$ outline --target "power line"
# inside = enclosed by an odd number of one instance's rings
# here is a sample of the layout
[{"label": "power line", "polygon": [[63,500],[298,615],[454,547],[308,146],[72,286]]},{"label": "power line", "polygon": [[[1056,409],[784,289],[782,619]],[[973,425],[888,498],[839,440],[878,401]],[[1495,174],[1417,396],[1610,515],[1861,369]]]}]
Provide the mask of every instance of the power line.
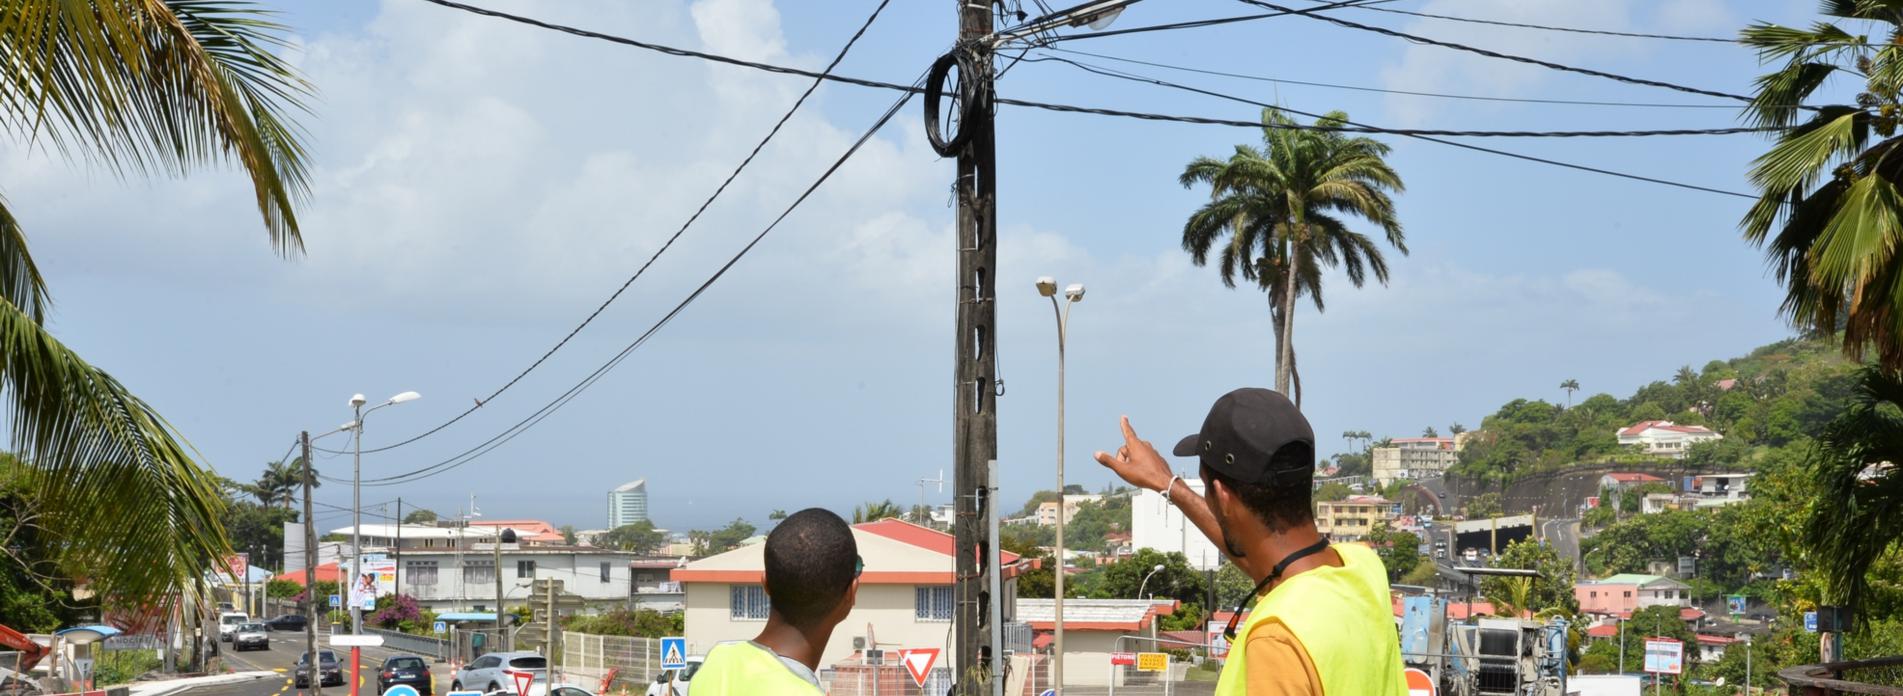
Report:
[{"label": "power line", "polygon": [[1285,84],[1365,92],[1476,101],[1586,106],[1738,110],[1738,106],[1727,104],[1698,104],[1576,100],[1498,97],[1399,90],[1279,78],[1190,67],[1054,47],[1043,47],[1044,51],[1063,53],[1192,73],[1279,84]]},{"label": "power line", "polygon": [[1116,30],[1108,30],[1053,36],[1038,45],[1046,45],[1051,43],[1143,33],[1215,26],[1285,16],[1292,14],[1304,14],[1347,7],[1363,7],[1392,2],[1396,0],[1341,0],[1330,4],[1304,9],[1263,13],[1135,27]]},{"label": "power line", "polygon": [[898,99],[833,163],[764,229],[689,295],[622,350],[576,384],[532,414],[490,439],[446,460],[406,473],[363,481],[362,486],[385,486],[413,482],[450,471],[491,451],[538,424],[595,383],[678,316],[730,270],[849,160],[867,142],[892,119],[914,94],[914,89],[906,89],[904,94]]},{"label": "power line", "polygon": [[[1470,150],[1571,169],[1692,190],[1756,200],[1759,196],[1658,178],[1555,160],[1412,133],[1396,133],[1407,137]],[[1088,65],[1065,59],[1053,58],[1092,73],[1114,78],[1147,83],[1206,95],[1314,118],[1319,115],[1235,96],[1218,93],[1156,79]],[[1351,121],[1344,122],[1357,125]]]},{"label": "power line", "polygon": [[367,454],[386,451],[412,443],[441,431],[472,414],[519,382],[566,345],[613,303],[661,257],[710,207],[773,139],[824,81],[824,77],[836,68],[892,0],[881,0],[825,68],[787,110],[767,133],[686,221],[618,288],[562,338],[528,366],[493,392],[456,416],[417,435],[392,444],[365,450]]},{"label": "power line", "polygon": [[1696,42],[1707,42],[1734,44],[1743,43],[1737,39],[1730,38],[1643,33],[1614,31],[1543,25],[1451,16],[1388,8],[1369,8],[1373,11],[1450,21],[1499,26],[1571,33]]},{"label": "power line", "polygon": [[[1604,78],[1631,84],[1669,89],[1689,93],[1748,102],[1753,102],[1752,98],[1747,96],[1622,75],[1591,69],[1575,67],[1543,60],[1507,54],[1457,43],[1433,39],[1320,14],[1304,14],[1304,16],[1342,26],[1408,40],[1417,43],[1442,47],[1494,58],[1535,65],[1555,70]],[[1288,8],[1261,0],[1237,0],[1247,4],[1284,11],[1295,12]]]}]

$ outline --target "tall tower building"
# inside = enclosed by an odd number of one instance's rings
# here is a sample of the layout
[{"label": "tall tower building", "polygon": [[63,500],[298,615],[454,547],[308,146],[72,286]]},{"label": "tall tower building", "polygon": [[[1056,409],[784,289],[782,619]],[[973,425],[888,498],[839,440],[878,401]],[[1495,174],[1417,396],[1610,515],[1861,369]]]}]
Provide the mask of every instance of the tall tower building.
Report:
[{"label": "tall tower building", "polygon": [[648,519],[648,502],[645,478],[621,485],[608,493],[608,528],[613,529]]}]

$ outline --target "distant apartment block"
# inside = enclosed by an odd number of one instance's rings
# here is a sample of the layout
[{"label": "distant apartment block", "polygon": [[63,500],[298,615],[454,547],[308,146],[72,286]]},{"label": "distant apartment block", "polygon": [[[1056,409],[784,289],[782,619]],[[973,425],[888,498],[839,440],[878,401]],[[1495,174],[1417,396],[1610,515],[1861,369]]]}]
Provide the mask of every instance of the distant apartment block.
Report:
[{"label": "distant apartment block", "polygon": [[[1067,525],[1076,515],[1081,504],[1087,502],[1100,502],[1103,496],[1097,495],[1074,494],[1063,496],[1062,507],[1064,520]],[[1055,501],[1047,501],[1042,503],[1037,507],[1035,515],[1037,524],[1045,526],[1055,526],[1057,522],[1059,503]]]},{"label": "distant apartment block", "polygon": [[1465,438],[1437,438],[1398,438],[1391,440],[1390,446],[1372,448],[1372,475],[1377,482],[1384,485],[1398,479],[1417,480],[1437,477],[1458,462],[1458,455]]},{"label": "distant apartment block", "polygon": [[[1142,489],[1133,496],[1131,505],[1132,517],[1131,546],[1138,549],[1147,548],[1167,553],[1182,552],[1190,565],[1198,570],[1215,570],[1223,560],[1222,552],[1192,523],[1187,521],[1179,508],[1171,504],[1157,491]],[[1204,483],[1199,479],[1183,479],[1181,485],[1200,495],[1204,494]]]},{"label": "distant apartment block", "polygon": [[1722,435],[1705,427],[1678,425],[1670,421],[1641,421],[1617,432],[1619,444],[1639,447],[1645,454],[1675,458],[1683,458],[1691,445],[1701,442],[1721,439]]},{"label": "distant apartment block", "polygon": [[1330,539],[1340,541],[1354,541],[1366,539],[1377,524],[1396,516],[1396,504],[1379,496],[1357,495],[1338,501],[1316,503],[1316,523],[1319,532]]},{"label": "distant apartment block", "polygon": [[648,501],[645,478],[621,485],[608,493],[608,526],[609,530],[648,519]]}]

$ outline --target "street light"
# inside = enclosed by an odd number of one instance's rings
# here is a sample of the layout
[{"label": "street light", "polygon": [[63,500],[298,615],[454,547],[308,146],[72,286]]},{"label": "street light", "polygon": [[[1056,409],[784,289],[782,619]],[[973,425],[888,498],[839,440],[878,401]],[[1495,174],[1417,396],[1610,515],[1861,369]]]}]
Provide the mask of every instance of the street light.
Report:
[{"label": "street light", "polygon": [[1156,564],[1153,568],[1144,578],[1140,586],[1137,595],[1138,599],[1144,599],[1144,590],[1147,586],[1147,583],[1151,577],[1165,569],[1165,564]]},{"label": "street light", "polygon": [[1054,653],[1057,657],[1052,666],[1052,685],[1058,689],[1062,688],[1064,644],[1063,619],[1064,588],[1066,559],[1064,549],[1065,501],[1064,460],[1065,438],[1065,349],[1070,308],[1084,298],[1085,290],[1083,284],[1071,284],[1064,289],[1065,302],[1060,306],[1056,296],[1057,284],[1051,276],[1037,278],[1035,285],[1040,295],[1051,299],[1057,326],[1058,374],[1057,393],[1057,467],[1056,471],[1058,496],[1055,535],[1055,555],[1056,559],[1054,610]]},{"label": "street light", "polygon": [[[352,396],[349,401],[354,417],[345,427],[353,431],[353,486],[352,525],[352,575],[349,579],[350,585],[346,586],[346,594],[362,574],[361,515],[361,498],[360,493],[361,471],[361,449],[364,417],[379,409],[419,399],[420,393],[413,391],[405,391],[391,397],[384,402],[365,411],[363,407],[367,401],[363,394],[359,393]],[[352,601],[351,606],[352,634],[362,634],[362,604]]]}]

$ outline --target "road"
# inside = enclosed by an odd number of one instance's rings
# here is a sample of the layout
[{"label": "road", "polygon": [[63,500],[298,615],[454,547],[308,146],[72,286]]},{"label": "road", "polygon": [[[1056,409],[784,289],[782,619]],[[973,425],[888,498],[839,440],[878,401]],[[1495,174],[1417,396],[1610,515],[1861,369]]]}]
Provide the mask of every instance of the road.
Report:
[{"label": "road", "polygon": [[[274,632],[270,634],[270,649],[236,652],[227,644],[220,644],[220,656],[228,667],[238,671],[273,671],[283,675],[283,679],[267,679],[235,684],[201,687],[190,690],[189,696],[293,696],[305,694],[311,690],[294,688],[291,671],[306,646],[304,633]],[[376,648],[364,648],[363,652],[363,668],[360,692],[363,696],[375,696],[375,669],[388,657],[404,653]],[[447,664],[436,664],[432,661],[431,665],[436,694],[447,693],[450,677]],[[347,685],[322,688],[322,693],[332,696],[348,695]],[[346,647],[334,650],[344,664],[347,678],[349,653]],[[328,633],[318,633],[319,650],[327,648]]]},{"label": "road", "polygon": [[1570,561],[1576,569],[1581,565],[1579,519],[1547,519],[1541,523],[1542,537],[1555,548],[1561,558]]}]

